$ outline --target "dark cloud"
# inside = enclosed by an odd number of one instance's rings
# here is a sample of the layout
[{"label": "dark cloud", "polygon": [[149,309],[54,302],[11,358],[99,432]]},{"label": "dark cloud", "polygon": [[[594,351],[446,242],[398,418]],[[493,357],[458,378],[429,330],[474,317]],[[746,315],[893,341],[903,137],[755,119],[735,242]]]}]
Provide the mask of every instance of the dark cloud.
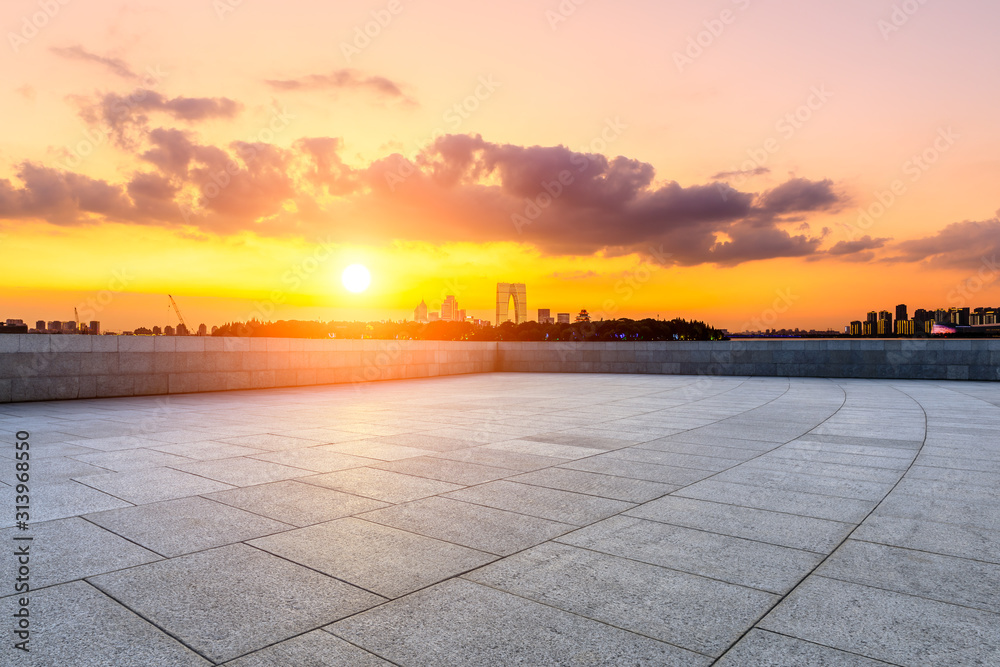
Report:
[{"label": "dark cloud", "polygon": [[50,51],[65,59],[94,63],[99,65],[121,78],[134,80],[139,76],[121,59],[102,56],[86,51],[83,47],[79,45],[69,47],[51,47]]},{"label": "dark cloud", "polygon": [[898,253],[885,261],[895,262],[918,262],[925,261],[933,265],[966,270],[974,270],[988,261],[996,262],[997,257],[1000,253],[1000,210],[996,218],[980,221],[967,221],[950,224],[935,234],[918,239],[897,243],[893,249]]},{"label": "dark cloud", "polygon": [[842,202],[842,197],[833,191],[833,182],[829,179],[821,181],[812,181],[802,178],[794,178],[780,185],[761,196],[759,206],[762,211],[775,215],[782,215],[791,213],[808,212],[833,208]]},{"label": "dark cloud", "polygon": [[382,76],[367,76],[353,69],[339,69],[327,74],[312,74],[292,79],[276,80],[266,80],[265,83],[274,90],[290,92],[301,91],[334,90],[364,90],[385,98],[398,99],[413,104],[413,100],[404,93],[402,85]]},{"label": "dark cloud", "polygon": [[[519,242],[533,245],[546,254],[642,253],[680,265],[711,263],[726,265],[779,257],[826,256],[819,248],[828,231],[813,236],[807,228],[788,232],[788,218],[841,205],[830,181],[791,180],[763,193],[742,192],[722,183],[683,185],[674,181],[658,181],[653,166],[630,158],[578,153],[562,146],[524,146],[490,143],[480,136],[450,135],[441,137],[409,161],[396,154],[359,168],[350,167],[342,158],[343,142],[333,137],[302,138],[288,148],[262,143],[234,142],[225,147],[199,144],[193,134],[176,129],[159,128],[142,132],[139,154],[148,171],[136,172],[121,186],[25,164],[19,174],[23,187],[0,181],[0,217],[40,217],[59,224],[82,224],[98,216],[141,224],[186,225],[203,233],[226,234],[249,230],[262,235],[297,235],[369,243],[405,240],[432,242]],[[164,98],[152,98],[149,108],[174,109]]]},{"label": "dark cloud", "polygon": [[126,218],[130,209],[130,205],[121,188],[86,176],[52,169],[30,162],[19,164],[16,174],[25,186],[16,189],[8,179],[0,180],[0,219],[42,218],[56,225],[72,225],[88,221],[97,216],[115,220]]},{"label": "dark cloud", "polygon": [[842,256],[852,255],[884,247],[892,238],[874,238],[868,235],[859,239],[848,241],[840,241],[826,251],[829,255]]},{"label": "dark cloud", "polygon": [[127,95],[106,92],[97,102],[82,101],[80,113],[85,121],[105,127],[120,147],[133,148],[146,138],[149,113],[162,113],[174,119],[191,123],[218,118],[234,118],[243,109],[241,104],[229,98],[200,98],[182,97],[168,98],[154,90],[140,88]]}]

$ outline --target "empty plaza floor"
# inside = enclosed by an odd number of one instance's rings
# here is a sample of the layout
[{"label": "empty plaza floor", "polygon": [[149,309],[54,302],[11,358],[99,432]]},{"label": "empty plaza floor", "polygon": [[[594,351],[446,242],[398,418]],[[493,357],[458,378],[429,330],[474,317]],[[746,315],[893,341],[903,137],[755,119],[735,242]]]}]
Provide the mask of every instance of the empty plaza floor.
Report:
[{"label": "empty plaza floor", "polygon": [[[0,528],[0,665],[149,666],[226,664],[235,667],[349,665],[1000,665],[1000,383],[493,373],[420,380],[235,392],[0,405]],[[30,443],[30,519],[26,530],[15,527],[15,433],[22,431]],[[14,594],[20,566],[14,548],[30,544],[30,593]],[[13,648],[18,611],[30,610],[30,654]]]}]

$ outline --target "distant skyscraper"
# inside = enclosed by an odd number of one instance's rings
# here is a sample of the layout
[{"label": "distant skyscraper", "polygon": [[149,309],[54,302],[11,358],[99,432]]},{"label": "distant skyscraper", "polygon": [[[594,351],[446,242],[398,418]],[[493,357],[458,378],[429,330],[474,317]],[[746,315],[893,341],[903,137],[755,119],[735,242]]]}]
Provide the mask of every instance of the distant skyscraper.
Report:
[{"label": "distant skyscraper", "polygon": [[169,336],[173,336],[174,334],[174,328],[170,325],[166,325],[164,328],[164,335]]},{"label": "distant skyscraper", "polygon": [[895,320],[905,320],[909,319],[907,307],[904,303],[896,306],[895,313]]},{"label": "distant skyscraper", "polygon": [[440,320],[440,316],[439,312],[435,311],[430,313],[429,314],[429,321],[432,322],[438,321]]},{"label": "distant skyscraper", "polygon": [[878,320],[878,313],[875,311],[870,311],[867,315],[867,323],[875,324]]},{"label": "distant skyscraper", "polygon": [[89,321],[89,333],[92,335],[100,335],[100,321]]},{"label": "distant skyscraper", "polygon": [[863,329],[861,321],[852,321],[849,328],[849,332],[851,336],[859,336],[863,335]]},{"label": "distant skyscraper", "polygon": [[557,323],[563,324],[570,324],[570,313],[557,313]]},{"label": "distant skyscraper", "polygon": [[513,320],[516,325],[527,321],[526,285],[522,283],[497,283],[496,312],[496,325],[498,326],[509,319],[509,305],[512,297],[514,301]]},{"label": "distant skyscraper", "polygon": [[77,329],[76,321],[67,321],[63,323],[63,331],[67,333],[76,333]]},{"label": "distant skyscraper", "polygon": [[441,311],[441,320],[448,321],[452,321],[457,319],[457,301],[454,295],[448,295],[442,304]]},{"label": "distant skyscraper", "polygon": [[878,313],[877,328],[876,333],[879,335],[887,335],[893,333],[893,319],[892,314],[888,311],[881,311]]},{"label": "distant skyscraper", "polygon": [[37,331],[45,331],[46,327],[46,325],[45,321],[41,320],[37,321],[35,327]]},{"label": "distant skyscraper", "polygon": [[47,325],[47,329],[49,333],[61,333],[62,327],[62,321],[50,321]]},{"label": "distant skyscraper", "polygon": [[538,316],[537,321],[542,324],[546,324],[551,323],[550,309],[538,309]]},{"label": "distant skyscraper", "polygon": [[461,309],[457,311],[456,321],[464,322],[466,320],[467,316],[467,312],[465,309]]},{"label": "distant skyscraper", "polygon": [[423,299],[414,311],[414,320],[417,322],[426,322],[428,319],[428,314],[427,305]]},{"label": "distant skyscraper", "polygon": [[206,336],[208,332],[207,329],[207,325],[203,323],[199,325],[197,333],[198,336]]}]

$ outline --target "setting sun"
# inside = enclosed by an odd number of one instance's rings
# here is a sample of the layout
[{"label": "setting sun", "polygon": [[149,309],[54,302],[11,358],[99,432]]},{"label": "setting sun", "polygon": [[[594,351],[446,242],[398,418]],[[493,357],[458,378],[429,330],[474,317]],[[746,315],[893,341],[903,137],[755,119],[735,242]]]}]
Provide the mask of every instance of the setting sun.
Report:
[{"label": "setting sun", "polygon": [[346,267],[342,274],[342,283],[347,290],[354,293],[361,293],[369,287],[371,280],[371,276],[369,271],[365,266],[358,264],[354,264]]}]

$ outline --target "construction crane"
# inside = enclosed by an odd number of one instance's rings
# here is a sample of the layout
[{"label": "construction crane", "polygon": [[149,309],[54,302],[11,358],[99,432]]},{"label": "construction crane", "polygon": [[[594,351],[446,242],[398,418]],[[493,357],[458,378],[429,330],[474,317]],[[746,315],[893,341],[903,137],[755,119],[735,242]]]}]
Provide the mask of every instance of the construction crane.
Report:
[{"label": "construction crane", "polygon": [[74,307],[74,311],[75,319],[77,327],[77,333],[82,333],[82,328],[78,312],[78,308]]},{"label": "construction crane", "polygon": [[180,325],[184,327],[185,332],[189,331],[187,326],[182,316],[178,306],[172,296],[168,294],[168,297],[173,308],[179,320]]}]

